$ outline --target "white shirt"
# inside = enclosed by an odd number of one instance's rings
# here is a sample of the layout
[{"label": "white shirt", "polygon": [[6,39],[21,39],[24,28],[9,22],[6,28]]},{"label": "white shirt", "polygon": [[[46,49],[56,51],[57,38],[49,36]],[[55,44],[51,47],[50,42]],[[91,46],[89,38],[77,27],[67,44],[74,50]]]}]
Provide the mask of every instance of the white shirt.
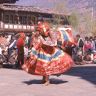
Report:
[{"label": "white shirt", "polygon": [[2,48],[0,46],[0,53],[2,56]]},{"label": "white shirt", "polygon": [[27,57],[28,55],[28,48],[24,47],[24,56]]}]

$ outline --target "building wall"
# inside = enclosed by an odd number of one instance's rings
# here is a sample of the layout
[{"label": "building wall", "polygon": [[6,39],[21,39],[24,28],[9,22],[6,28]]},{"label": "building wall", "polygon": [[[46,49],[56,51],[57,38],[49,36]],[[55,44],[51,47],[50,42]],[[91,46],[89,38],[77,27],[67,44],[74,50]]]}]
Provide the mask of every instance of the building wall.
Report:
[{"label": "building wall", "polygon": [[19,0],[0,0],[0,3],[14,3]]}]

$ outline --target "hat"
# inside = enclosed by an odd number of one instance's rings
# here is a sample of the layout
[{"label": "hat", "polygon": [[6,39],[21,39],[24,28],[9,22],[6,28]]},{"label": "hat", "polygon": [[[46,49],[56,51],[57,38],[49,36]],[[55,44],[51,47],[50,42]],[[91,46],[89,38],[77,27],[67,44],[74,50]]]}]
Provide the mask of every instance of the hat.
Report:
[{"label": "hat", "polygon": [[25,33],[23,32],[18,33],[20,34],[20,37],[24,39],[25,37]]}]

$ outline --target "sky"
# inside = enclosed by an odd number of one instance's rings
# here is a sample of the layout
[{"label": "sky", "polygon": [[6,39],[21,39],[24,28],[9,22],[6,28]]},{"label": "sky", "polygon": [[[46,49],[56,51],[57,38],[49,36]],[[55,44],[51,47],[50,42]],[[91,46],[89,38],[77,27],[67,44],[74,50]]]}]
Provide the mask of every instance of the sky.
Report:
[{"label": "sky", "polygon": [[47,8],[52,8],[54,6],[54,2],[58,2],[63,1],[65,0],[20,0],[15,3],[18,5],[31,6],[35,6]]}]

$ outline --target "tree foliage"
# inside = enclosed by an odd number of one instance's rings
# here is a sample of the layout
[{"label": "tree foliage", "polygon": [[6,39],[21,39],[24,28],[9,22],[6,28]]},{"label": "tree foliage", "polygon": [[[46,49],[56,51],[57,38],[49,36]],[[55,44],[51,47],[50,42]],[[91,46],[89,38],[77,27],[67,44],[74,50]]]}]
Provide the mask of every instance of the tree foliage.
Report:
[{"label": "tree foliage", "polygon": [[58,26],[59,26],[61,21],[61,17],[65,17],[65,16],[67,13],[67,9],[65,5],[66,5],[66,0],[65,0],[61,2],[54,1],[54,3],[53,10],[55,14],[53,16],[55,25],[56,23],[57,25]]},{"label": "tree foliage", "polygon": [[79,24],[79,16],[74,12],[72,12],[68,19],[68,20],[70,24],[71,25],[75,28],[77,28]]}]

